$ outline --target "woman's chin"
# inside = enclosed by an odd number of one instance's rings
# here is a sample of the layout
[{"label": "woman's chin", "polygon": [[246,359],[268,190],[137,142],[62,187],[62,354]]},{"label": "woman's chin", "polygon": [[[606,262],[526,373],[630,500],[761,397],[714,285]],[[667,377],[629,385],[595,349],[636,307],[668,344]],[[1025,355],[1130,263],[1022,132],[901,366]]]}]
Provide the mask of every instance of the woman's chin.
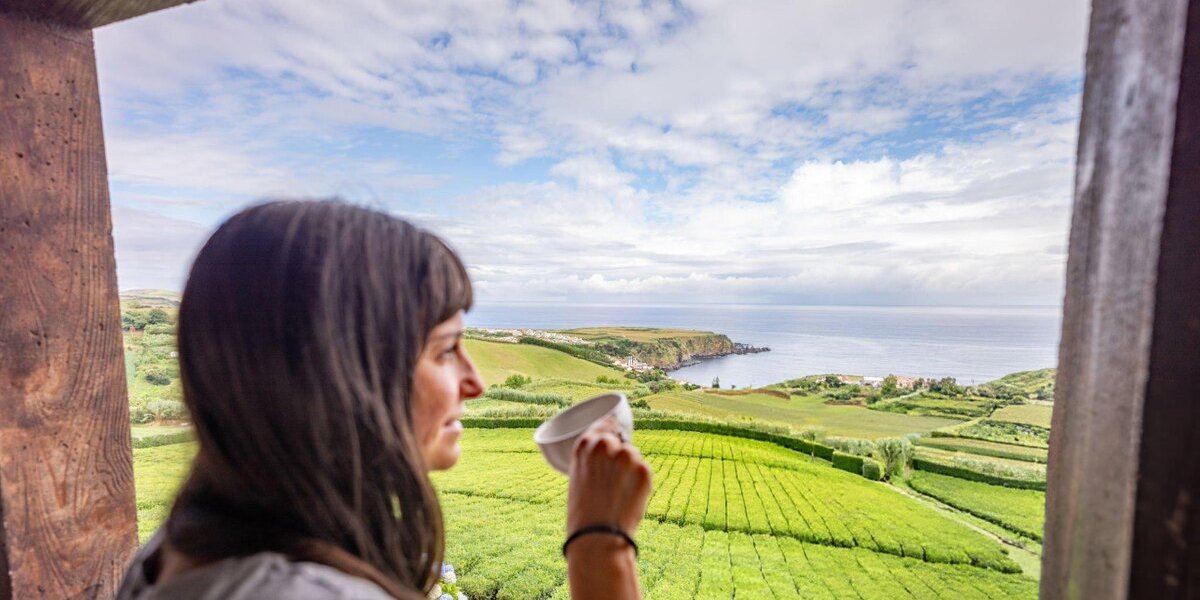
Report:
[{"label": "woman's chin", "polygon": [[451,441],[433,453],[429,462],[430,470],[435,471],[448,469],[452,467],[457,463],[461,453],[461,448],[456,437]]}]

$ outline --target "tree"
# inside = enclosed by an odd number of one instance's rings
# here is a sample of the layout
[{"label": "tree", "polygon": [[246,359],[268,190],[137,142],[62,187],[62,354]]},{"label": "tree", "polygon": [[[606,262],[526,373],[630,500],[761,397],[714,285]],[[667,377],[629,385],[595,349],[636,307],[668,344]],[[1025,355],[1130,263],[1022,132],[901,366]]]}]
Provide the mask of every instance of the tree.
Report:
[{"label": "tree", "polygon": [[161,308],[152,308],[147,315],[147,324],[165,324],[170,322],[170,318],[167,312]]},{"label": "tree", "polygon": [[889,481],[896,474],[903,476],[908,465],[912,458],[913,446],[909,440],[904,438],[888,438],[875,441],[879,457],[884,464],[885,476]]},{"label": "tree", "polygon": [[842,386],[842,381],[835,375],[830,374],[825,376],[824,381],[824,386],[831,388],[836,388]]},{"label": "tree", "polygon": [[532,378],[518,373],[516,373],[509,376],[502,385],[502,387],[517,389],[529,384],[532,383]]},{"label": "tree", "polygon": [[824,430],[818,427],[807,427],[799,432],[799,436],[810,443],[810,459],[815,458],[815,447],[819,440],[824,439]]},{"label": "tree", "polygon": [[714,389],[720,389],[721,386],[720,383],[719,377],[714,377],[712,382],[712,386],[710,386]]},{"label": "tree", "polygon": [[896,375],[889,374],[882,382],[880,390],[880,394],[884,397],[891,397],[899,394],[899,389]]}]

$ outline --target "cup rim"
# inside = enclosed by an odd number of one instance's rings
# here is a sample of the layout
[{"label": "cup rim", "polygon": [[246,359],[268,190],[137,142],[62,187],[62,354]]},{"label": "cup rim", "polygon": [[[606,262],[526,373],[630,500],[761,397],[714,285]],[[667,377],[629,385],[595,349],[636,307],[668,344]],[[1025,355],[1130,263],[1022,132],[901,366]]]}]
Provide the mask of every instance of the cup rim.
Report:
[{"label": "cup rim", "polygon": [[628,402],[627,398],[622,392],[607,392],[569,407],[543,422],[534,432],[534,442],[540,444],[551,444],[575,437],[587,429],[590,423],[578,429],[553,436],[548,436],[545,432],[551,422],[577,409],[581,409],[595,401],[599,401],[606,398],[615,397],[616,403],[609,409],[609,413],[623,402]]}]

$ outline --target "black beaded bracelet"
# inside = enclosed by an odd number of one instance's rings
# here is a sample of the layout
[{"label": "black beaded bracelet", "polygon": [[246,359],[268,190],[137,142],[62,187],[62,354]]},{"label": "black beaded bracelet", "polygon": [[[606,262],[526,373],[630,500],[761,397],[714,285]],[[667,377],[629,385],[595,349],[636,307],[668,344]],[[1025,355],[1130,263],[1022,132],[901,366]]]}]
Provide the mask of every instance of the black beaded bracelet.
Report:
[{"label": "black beaded bracelet", "polygon": [[617,536],[621,538],[631,546],[636,557],[638,554],[638,547],[635,541],[624,531],[616,527],[598,524],[584,527],[569,535],[563,544],[562,549],[563,556],[566,557],[568,547],[574,540],[585,535],[595,533],[604,533]]}]

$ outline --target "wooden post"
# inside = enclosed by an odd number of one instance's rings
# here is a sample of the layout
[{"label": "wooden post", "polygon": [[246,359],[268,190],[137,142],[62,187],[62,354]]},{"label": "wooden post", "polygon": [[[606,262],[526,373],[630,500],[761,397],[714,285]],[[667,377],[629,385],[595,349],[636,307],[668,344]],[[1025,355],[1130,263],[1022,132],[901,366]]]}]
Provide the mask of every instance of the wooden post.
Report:
[{"label": "wooden post", "polygon": [[1130,597],[1168,599],[1200,598],[1200,445],[1200,310],[1200,0],[1192,0],[1188,10],[1174,131],[1171,166],[1161,238],[1155,294],[1155,315],[1141,437],[1131,573]]},{"label": "wooden post", "polygon": [[92,31],[30,20],[0,11],[0,482],[0,598],[110,598],[137,542],[129,421],[103,137]]},{"label": "wooden post", "polygon": [[1185,0],[1094,0],[1089,39],[1061,344],[1048,471],[1047,505],[1041,589],[1043,599],[1198,598],[1196,536],[1198,447],[1192,437],[1197,430],[1200,395],[1200,323],[1198,210],[1196,92],[1197,2]]}]

